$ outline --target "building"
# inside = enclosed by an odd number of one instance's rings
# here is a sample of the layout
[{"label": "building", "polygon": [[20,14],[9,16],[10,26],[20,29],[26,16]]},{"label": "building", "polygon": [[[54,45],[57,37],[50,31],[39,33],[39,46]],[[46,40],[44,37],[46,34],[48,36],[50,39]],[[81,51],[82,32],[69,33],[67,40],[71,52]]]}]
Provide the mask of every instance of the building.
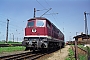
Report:
[{"label": "building", "polygon": [[89,44],[90,44],[90,35],[82,34],[80,35],[78,35],[74,37],[76,41],[77,39],[78,43]]}]

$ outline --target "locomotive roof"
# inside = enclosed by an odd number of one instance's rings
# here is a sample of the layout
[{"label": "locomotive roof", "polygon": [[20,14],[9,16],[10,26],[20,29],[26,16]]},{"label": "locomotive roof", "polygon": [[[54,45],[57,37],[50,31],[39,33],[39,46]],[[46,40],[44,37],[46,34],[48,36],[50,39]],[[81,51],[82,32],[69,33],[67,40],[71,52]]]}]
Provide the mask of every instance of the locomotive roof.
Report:
[{"label": "locomotive roof", "polygon": [[39,19],[46,20],[50,21],[46,18],[44,17],[35,17],[28,20],[30,20]]},{"label": "locomotive roof", "polygon": [[35,17],[30,19],[27,21],[32,20],[38,19],[45,20],[49,21],[52,25],[56,27],[55,25],[46,18],[44,17]]}]

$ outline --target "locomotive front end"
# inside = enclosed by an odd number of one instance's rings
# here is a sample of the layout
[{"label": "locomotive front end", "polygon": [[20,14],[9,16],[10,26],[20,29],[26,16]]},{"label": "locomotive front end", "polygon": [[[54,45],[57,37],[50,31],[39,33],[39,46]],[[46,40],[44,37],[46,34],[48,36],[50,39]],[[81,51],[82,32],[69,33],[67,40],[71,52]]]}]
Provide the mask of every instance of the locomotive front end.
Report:
[{"label": "locomotive front end", "polygon": [[25,29],[25,34],[24,41],[21,43],[26,47],[26,51],[28,49],[32,50],[36,50],[44,48],[47,48],[47,44],[48,45],[46,41],[47,41],[47,40],[46,36],[47,37],[46,33],[47,35],[46,31],[46,27],[45,29],[46,23],[45,25],[46,21],[45,19],[32,19],[28,20],[28,21],[27,25]]},{"label": "locomotive front end", "polygon": [[35,50],[39,50],[45,48],[47,48],[47,44],[48,43],[44,42],[48,40],[46,38],[38,37],[32,37],[26,38],[25,36],[23,43],[24,46],[26,46],[26,49]]}]

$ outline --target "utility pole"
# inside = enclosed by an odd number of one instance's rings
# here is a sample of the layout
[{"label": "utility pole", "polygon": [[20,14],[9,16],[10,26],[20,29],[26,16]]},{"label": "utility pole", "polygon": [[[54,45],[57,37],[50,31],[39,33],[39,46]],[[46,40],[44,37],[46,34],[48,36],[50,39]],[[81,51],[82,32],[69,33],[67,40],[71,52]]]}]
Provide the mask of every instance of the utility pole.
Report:
[{"label": "utility pole", "polygon": [[8,41],[8,32],[9,20],[7,18],[7,25],[6,36],[6,44]]},{"label": "utility pole", "polygon": [[85,34],[87,35],[88,34],[87,30],[88,32],[87,23],[86,12],[87,11],[84,12],[84,16],[85,20],[84,18],[85,22]]},{"label": "utility pole", "polygon": [[76,36],[75,43],[75,60],[78,60],[78,52],[77,43],[78,41]]},{"label": "utility pole", "polygon": [[18,36],[17,38],[17,43],[18,41]]},{"label": "utility pole", "polygon": [[[87,42],[86,43],[88,42],[88,30],[87,21],[86,14],[88,15],[89,14],[90,14],[90,13],[85,13],[87,12],[85,10],[84,15],[85,20],[84,18],[85,22],[85,33],[87,38]],[[89,60],[89,53],[87,57],[88,59]],[[88,52],[88,48],[87,46],[87,50]]]},{"label": "utility pole", "polygon": [[71,41],[71,31],[70,34],[69,41]]},{"label": "utility pole", "polygon": [[78,31],[77,33],[76,31],[76,37],[77,35]]},{"label": "utility pole", "polygon": [[34,7],[34,17],[35,19],[36,10]]},{"label": "utility pole", "polygon": [[14,33],[13,35],[13,43],[14,41]]},{"label": "utility pole", "polygon": [[36,8],[34,8],[34,19],[36,16],[36,11],[42,11],[40,10],[36,10]]},{"label": "utility pole", "polygon": [[85,10],[84,14],[85,26],[85,34],[88,35],[88,30],[87,21],[86,14],[88,15],[89,14],[90,14],[90,13],[85,13],[87,12]]},{"label": "utility pole", "polygon": [[[34,8],[34,19],[36,16],[36,11],[40,11],[47,10],[44,14],[39,17],[41,17],[47,13],[48,11],[52,9],[51,7],[49,10],[45,9],[41,10],[36,10],[36,8]],[[55,14],[59,14],[57,13],[52,13]]]},{"label": "utility pole", "polygon": [[78,39],[77,35],[73,38],[75,38],[75,46],[74,44],[75,52],[75,60],[78,60],[78,48],[77,47],[78,43]]}]

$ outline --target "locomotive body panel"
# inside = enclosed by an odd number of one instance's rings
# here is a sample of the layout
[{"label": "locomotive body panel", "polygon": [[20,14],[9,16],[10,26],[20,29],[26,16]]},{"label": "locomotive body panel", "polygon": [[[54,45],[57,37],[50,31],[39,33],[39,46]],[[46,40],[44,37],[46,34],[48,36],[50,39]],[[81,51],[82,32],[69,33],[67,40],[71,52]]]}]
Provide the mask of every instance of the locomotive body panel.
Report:
[{"label": "locomotive body panel", "polygon": [[43,35],[47,35],[47,33],[45,27],[35,27],[37,28],[31,27],[33,28],[25,28],[25,36],[26,36],[30,35],[28,36],[32,35],[38,35],[36,36]]}]

